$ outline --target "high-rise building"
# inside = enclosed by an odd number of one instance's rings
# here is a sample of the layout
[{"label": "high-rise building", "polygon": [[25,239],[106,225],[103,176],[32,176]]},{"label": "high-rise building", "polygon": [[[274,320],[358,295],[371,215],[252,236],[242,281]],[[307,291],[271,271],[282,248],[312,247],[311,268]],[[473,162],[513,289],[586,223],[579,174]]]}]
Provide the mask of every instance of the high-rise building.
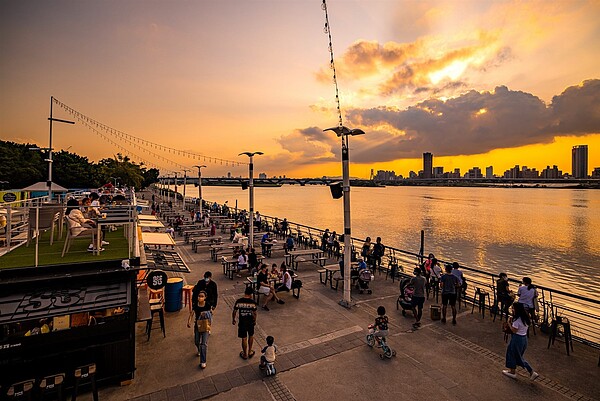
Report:
[{"label": "high-rise building", "polygon": [[442,178],[444,173],[443,168],[444,167],[433,167],[433,178]]},{"label": "high-rise building", "polygon": [[493,178],[493,166],[490,166],[486,167],[486,178],[488,179]]},{"label": "high-rise building", "polygon": [[572,148],[572,176],[575,178],[587,178],[588,170],[588,145],[577,145]]},{"label": "high-rise building", "polygon": [[423,177],[421,178],[427,179],[431,179],[433,175],[433,154],[428,152],[424,153],[423,154]]}]

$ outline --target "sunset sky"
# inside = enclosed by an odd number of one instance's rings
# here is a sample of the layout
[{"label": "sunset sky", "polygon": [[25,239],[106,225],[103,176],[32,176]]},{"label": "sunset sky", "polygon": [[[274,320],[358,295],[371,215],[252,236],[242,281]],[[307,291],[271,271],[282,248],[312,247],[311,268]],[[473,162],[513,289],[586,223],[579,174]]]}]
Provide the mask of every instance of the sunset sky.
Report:
[{"label": "sunset sky", "polygon": [[[340,175],[340,143],[333,133],[322,130],[338,124],[322,0],[196,0],[192,1],[110,0],[31,1],[5,0],[0,2],[0,139],[48,146],[48,118],[51,95],[76,111],[136,138],[207,157],[194,159],[100,130],[96,132],[79,121],[74,125],[54,124],[53,146],[97,160],[119,152],[167,172],[206,163],[203,176],[246,175],[247,167],[211,160],[215,158],[247,163],[243,151],[261,151],[266,154],[255,159],[255,172],[296,177]],[[589,170],[600,166],[600,1],[429,1],[327,0],[344,125],[365,130],[366,135],[351,138],[351,176],[368,178],[370,170],[393,170],[402,175],[422,169],[422,152],[434,153],[434,165],[449,170],[493,165],[496,175],[517,164],[540,169],[557,164],[561,170],[571,173],[571,146],[582,144],[589,146]],[[55,103],[54,117],[76,119]]]}]

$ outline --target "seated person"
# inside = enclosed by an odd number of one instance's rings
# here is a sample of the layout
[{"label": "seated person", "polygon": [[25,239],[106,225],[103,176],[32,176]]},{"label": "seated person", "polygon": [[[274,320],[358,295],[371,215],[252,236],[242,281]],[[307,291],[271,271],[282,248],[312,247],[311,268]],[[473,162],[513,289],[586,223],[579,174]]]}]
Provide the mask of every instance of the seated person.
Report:
[{"label": "seated person", "polygon": [[241,253],[238,257],[237,268],[238,271],[236,275],[238,278],[242,277],[240,273],[243,270],[247,270],[248,268],[248,258],[244,249],[241,249]]},{"label": "seated person", "polygon": [[294,249],[294,240],[290,233],[286,239],[285,248],[284,246],[286,255],[289,251],[295,250]]},{"label": "seated person", "polygon": [[276,359],[277,347],[274,343],[274,336],[266,336],[267,345],[261,351],[261,356],[260,365],[259,365],[261,369],[264,369],[267,363],[273,364]]},{"label": "seated person", "polygon": [[262,255],[265,256],[266,256],[269,249],[269,245],[270,241],[269,237],[269,233],[268,232],[264,234],[263,235],[261,239],[261,247]]},{"label": "seated person", "polygon": [[281,279],[281,283],[277,286],[275,291],[278,292],[284,291],[288,292],[291,290],[292,282],[292,278],[285,264],[282,264],[281,271],[282,276]]},{"label": "seated person", "polygon": [[269,273],[271,278],[273,279],[277,279],[281,278],[281,275],[279,271],[276,263],[273,263],[271,269],[270,273]]},{"label": "seated person", "polygon": [[262,264],[260,271],[257,277],[257,284],[259,288],[258,292],[266,296],[265,302],[262,306],[263,310],[269,311],[267,304],[271,299],[275,299],[278,304],[284,304],[285,302],[277,297],[273,286],[269,282],[268,274],[267,269],[268,268],[266,264]]},{"label": "seated person", "polygon": [[[70,223],[68,224],[72,234],[76,236],[85,231],[96,227],[96,223],[89,219],[85,218],[79,206],[79,201],[73,198],[68,200],[66,210],[66,216]],[[88,246],[88,251],[96,251],[95,246],[93,242]]]},{"label": "seated person", "polygon": [[234,237],[233,235],[232,242],[234,243],[238,243],[241,238],[243,238],[243,236],[240,230],[238,228],[235,232]]}]

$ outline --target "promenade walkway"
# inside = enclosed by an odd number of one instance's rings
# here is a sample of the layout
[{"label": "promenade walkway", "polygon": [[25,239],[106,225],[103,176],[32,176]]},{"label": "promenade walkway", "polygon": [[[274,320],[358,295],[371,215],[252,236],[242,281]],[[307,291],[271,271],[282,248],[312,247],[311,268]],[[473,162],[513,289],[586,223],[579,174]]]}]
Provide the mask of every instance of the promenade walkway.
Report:
[{"label": "promenade walkway", "polygon": [[[150,341],[146,341],[143,323],[137,326],[136,373],[131,385],[106,387],[99,392],[102,401],[189,401],[210,398],[214,400],[336,400],[381,399],[492,400],[508,398],[551,400],[585,400],[600,399],[600,372],[598,351],[577,343],[571,356],[567,356],[561,340],[546,350],[548,337],[540,333],[530,337],[526,358],[541,376],[532,383],[522,369],[517,381],[503,376],[505,345],[499,322],[493,323],[489,315],[471,314],[471,305],[460,309],[457,326],[430,321],[428,310],[432,301],[428,299],[422,329],[411,333],[412,317],[405,317],[395,308],[399,284],[376,274],[371,284],[373,295],[352,293],[356,305],[349,310],[337,305],[343,293],[320,284],[317,267],[311,264],[301,265],[297,274],[304,284],[299,300],[284,294],[285,305],[271,304],[269,313],[259,309],[254,349],[258,353],[253,359],[243,360],[239,357],[240,345],[236,327],[231,324],[232,305],[243,292],[245,278],[231,280],[223,275],[220,264],[212,262],[207,248],[199,248],[198,253],[191,253],[191,245],[183,245],[183,237],[177,237],[177,249],[193,272],[183,277],[193,285],[209,269],[219,287],[219,304],[215,314],[208,346],[207,369],[199,369],[192,329],[186,327],[188,309],[166,314],[166,339],[159,330],[153,331]],[[373,321],[378,305],[385,305],[391,322],[389,344],[398,354],[390,360],[380,360],[377,349],[370,349],[365,342],[366,326]],[[265,344],[266,335],[273,335],[279,348],[277,376],[266,378],[258,368],[260,350]],[[281,252],[265,262],[281,264],[283,257]],[[91,399],[91,394],[84,394],[85,399]]]}]

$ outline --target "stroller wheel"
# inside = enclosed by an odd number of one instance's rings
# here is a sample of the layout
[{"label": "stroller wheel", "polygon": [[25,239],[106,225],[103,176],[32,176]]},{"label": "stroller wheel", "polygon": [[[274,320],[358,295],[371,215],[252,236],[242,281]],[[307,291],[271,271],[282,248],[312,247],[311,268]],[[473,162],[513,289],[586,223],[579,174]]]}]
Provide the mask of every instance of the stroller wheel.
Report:
[{"label": "stroller wheel", "polygon": [[402,310],[402,315],[405,316],[406,316],[406,311],[404,310]]},{"label": "stroller wheel", "polygon": [[364,291],[361,289],[360,291],[359,289],[359,294],[363,294]]},{"label": "stroller wheel", "polygon": [[368,290],[367,292],[368,294],[372,294],[372,290]]}]

